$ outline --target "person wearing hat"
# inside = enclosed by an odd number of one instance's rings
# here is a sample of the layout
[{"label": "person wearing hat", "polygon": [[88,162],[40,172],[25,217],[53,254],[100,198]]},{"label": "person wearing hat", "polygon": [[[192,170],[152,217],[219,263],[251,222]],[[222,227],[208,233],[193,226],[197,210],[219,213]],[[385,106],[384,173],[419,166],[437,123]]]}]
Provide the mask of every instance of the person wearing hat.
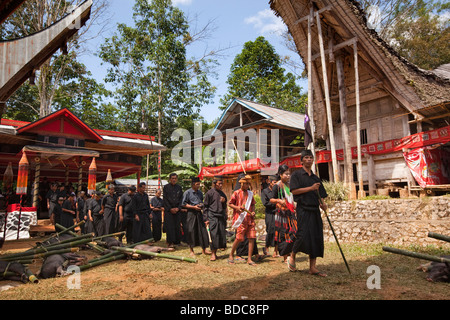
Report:
[{"label": "person wearing hat", "polygon": [[74,225],[74,220],[76,217],[76,211],[74,199],[75,195],[74,193],[71,193],[67,199],[63,202],[62,209],[61,220],[61,224],[63,227],[68,228]]},{"label": "person wearing hat", "polygon": [[326,277],[325,273],[321,272],[317,269],[316,262],[317,257],[323,257],[324,249],[323,224],[319,207],[326,210],[326,204],[322,205],[318,196],[323,199],[327,197],[325,189],[319,177],[312,172],[312,168],[314,161],[314,156],[310,150],[303,150],[301,154],[301,159],[302,167],[293,173],[290,180],[290,186],[294,199],[297,204],[296,210],[297,214],[297,225],[298,229],[296,233],[292,251],[287,261],[290,270],[295,272],[295,256],[297,252],[302,252],[309,255],[310,268],[309,273],[315,275]]},{"label": "person wearing hat", "polygon": [[254,217],[255,215],[255,201],[253,197],[253,193],[249,190],[251,176],[246,176],[238,180],[240,184],[240,189],[234,191],[228,205],[233,209],[233,226],[236,230],[236,237],[231,250],[228,261],[229,264],[234,264],[234,255],[239,244],[244,241],[245,237],[247,237],[249,241],[248,250],[247,264],[253,266],[257,265],[251,259],[255,245],[256,234]]},{"label": "person wearing hat", "polygon": [[212,254],[207,249],[209,245],[208,235],[204,221],[202,211],[204,206],[203,203],[203,193],[199,190],[201,183],[199,177],[193,177],[191,184],[191,188],[184,192],[182,201],[182,205],[187,211],[186,223],[182,225],[186,235],[186,241],[189,246],[191,256],[195,256],[193,248],[200,245],[203,254]]},{"label": "person wearing hat", "polygon": [[262,204],[264,205],[265,209],[266,238],[265,241],[264,254],[268,254],[269,247],[274,247],[273,257],[279,257],[277,245],[275,242],[275,216],[276,204],[270,202],[272,195],[273,186],[277,183],[277,178],[274,174],[268,177],[268,186],[262,190],[261,195]]},{"label": "person wearing hat", "polygon": [[210,247],[212,255],[210,261],[217,261],[217,249],[225,249],[227,245],[226,233],[227,219],[227,197],[222,190],[223,186],[223,180],[221,176],[216,176],[213,180],[213,187],[205,194],[204,205],[204,213],[205,225],[209,229],[211,240]]},{"label": "person wearing hat", "polygon": [[[134,205],[132,200],[136,191],[136,187],[132,186],[127,188],[127,193],[121,195],[118,206],[119,212],[119,231],[126,231],[126,241],[128,245],[133,243],[133,232],[134,212]],[[119,236],[119,240],[122,241],[123,235]]]}]

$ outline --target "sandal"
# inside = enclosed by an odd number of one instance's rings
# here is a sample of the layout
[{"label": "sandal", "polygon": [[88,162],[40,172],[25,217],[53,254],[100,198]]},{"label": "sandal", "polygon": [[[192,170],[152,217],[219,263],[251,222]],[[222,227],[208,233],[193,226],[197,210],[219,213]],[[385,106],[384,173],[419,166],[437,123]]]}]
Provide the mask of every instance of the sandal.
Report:
[{"label": "sandal", "polygon": [[297,271],[295,263],[294,261],[294,264],[291,264],[290,262],[290,257],[287,257],[286,261],[288,268],[288,269],[290,272],[294,272]]},{"label": "sandal", "polygon": [[227,263],[230,264],[235,264],[234,259],[233,260],[229,259],[227,259]]},{"label": "sandal", "polygon": [[327,277],[327,274],[323,273],[319,271],[318,272],[312,273],[310,273],[311,275],[323,277]]},{"label": "sandal", "polygon": [[253,262],[250,262],[246,263],[250,266],[256,267],[258,265],[256,263],[252,261]]}]

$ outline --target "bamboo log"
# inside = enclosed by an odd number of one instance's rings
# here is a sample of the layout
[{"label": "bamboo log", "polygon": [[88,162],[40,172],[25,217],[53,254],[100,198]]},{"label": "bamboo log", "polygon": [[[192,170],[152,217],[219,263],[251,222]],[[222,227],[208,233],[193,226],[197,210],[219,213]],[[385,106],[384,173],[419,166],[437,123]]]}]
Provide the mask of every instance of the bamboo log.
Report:
[{"label": "bamboo log", "polygon": [[[27,268],[25,268],[25,274],[29,282],[36,284],[39,283],[39,279]],[[6,279],[12,277],[21,277],[17,273],[9,271],[5,272],[0,274],[0,279]]]},{"label": "bamboo log", "polygon": [[427,254],[419,253],[388,247],[382,247],[383,251],[385,251],[401,255],[409,256],[412,257],[426,260],[435,262],[439,262],[450,263],[450,259],[434,256]]},{"label": "bamboo log", "polygon": [[95,235],[94,233],[90,233],[88,234],[84,234],[79,236],[77,235],[76,237],[69,239],[67,239],[54,243],[44,246],[45,248],[49,248],[54,246],[56,245],[68,243],[72,242],[89,238],[93,238]]},{"label": "bamboo log", "polygon": [[[66,228],[56,223],[55,226],[56,227],[62,230],[62,231],[56,233],[51,236],[42,242],[41,241],[40,246],[45,245],[45,242],[47,242],[51,239],[55,238],[63,234],[68,233],[77,227],[80,226],[86,222],[83,220],[78,223],[68,228]],[[39,245],[37,245],[33,248],[29,250],[36,249],[38,246],[39,248]],[[77,234],[74,235],[78,236]]]},{"label": "bamboo log", "polygon": [[27,277],[30,282],[35,284],[39,283],[39,281],[37,277],[27,268],[25,268],[25,273]]},{"label": "bamboo log", "polygon": [[448,242],[450,242],[450,236],[448,236],[432,232],[429,232],[428,234],[428,238],[429,237],[441,240]]},{"label": "bamboo log", "polygon": [[[115,250],[117,251],[113,251],[100,257],[95,258],[89,261],[90,262],[95,262],[95,261],[111,257],[112,256],[118,255],[122,255],[124,253],[120,253],[122,252]],[[154,242],[154,238],[146,240],[124,247],[127,248],[132,248],[138,245],[142,244],[146,244]],[[125,256],[126,255],[122,256],[125,257]]]},{"label": "bamboo log", "polygon": [[177,260],[190,262],[193,263],[197,263],[197,260],[192,258],[182,257],[165,254],[159,253],[149,252],[141,250],[131,248],[117,247],[113,247],[110,249],[116,250],[130,254],[131,253],[136,253],[142,255],[148,256],[165,258]]},{"label": "bamboo log", "polygon": [[106,237],[113,237],[122,235],[126,233],[126,231],[120,231],[122,232],[118,232],[106,235],[95,237],[94,236],[93,240],[98,240],[102,239]]},{"label": "bamboo log", "polygon": [[48,248],[44,247],[41,247],[23,252],[8,255],[2,256],[0,258],[2,260],[11,260],[11,258],[15,258],[37,254],[62,249],[79,246],[87,243],[91,241],[91,239],[82,239],[82,240],[70,242],[69,243],[59,244]]},{"label": "bamboo log", "polygon": [[10,261],[15,261],[20,260],[33,259],[44,258],[54,254],[60,254],[74,252],[78,252],[80,248],[74,247],[73,248],[69,248],[56,250],[48,251],[49,252],[38,253],[30,255],[25,255],[23,256],[3,259],[1,260]]},{"label": "bamboo log", "polygon": [[[99,246],[94,242],[90,242],[86,244],[88,246],[92,249],[93,249],[99,252],[100,253],[104,253],[102,252],[107,251],[103,248],[102,248]],[[75,232],[71,231],[67,231],[69,234],[74,236],[75,237],[79,237]],[[61,229],[65,229],[65,228],[58,224],[56,224],[56,228],[57,227]]]}]

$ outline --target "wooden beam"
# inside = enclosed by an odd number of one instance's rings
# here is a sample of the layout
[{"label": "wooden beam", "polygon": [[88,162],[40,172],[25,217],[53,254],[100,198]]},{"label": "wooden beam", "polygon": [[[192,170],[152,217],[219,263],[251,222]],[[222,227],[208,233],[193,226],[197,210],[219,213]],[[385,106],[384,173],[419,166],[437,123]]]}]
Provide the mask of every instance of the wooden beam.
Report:
[{"label": "wooden beam", "polygon": [[330,97],[328,85],[328,79],[326,63],[323,40],[321,23],[320,19],[320,15],[316,15],[316,20],[318,31],[320,51],[321,51],[321,58],[323,78],[324,88],[324,93],[326,101],[326,105],[327,115],[329,134],[329,138],[331,150],[332,162],[333,170],[334,182],[338,182],[339,180],[337,159],[336,152],[334,134],[332,116],[331,110]]},{"label": "wooden beam", "polygon": [[364,197],[365,193],[363,189],[362,164],[361,147],[361,128],[360,103],[359,88],[359,84],[358,51],[357,42],[355,42],[353,46],[354,56],[355,81],[356,116],[357,138],[357,152],[358,164],[357,168],[358,174],[358,179],[359,191],[358,193],[359,197]]},{"label": "wooden beam", "polygon": [[[356,37],[351,39],[347,40],[336,45],[333,44],[333,47],[325,50],[325,54],[331,54],[340,50],[348,46],[353,46],[357,41]],[[312,56],[312,60],[316,60],[317,58],[321,57],[321,53],[318,53]]]},{"label": "wooden beam", "polygon": [[[308,15],[301,18],[295,21],[294,24],[295,25],[302,22],[307,21],[309,21],[310,17],[312,18],[311,20],[315,17],[319,16],[322,13],[326,11],[328,11],[332,9],[332,5],[329,5],[325,7],[315,12],[315,13],[313,12]],[[311,7],[312,9],[312,6]]]}]

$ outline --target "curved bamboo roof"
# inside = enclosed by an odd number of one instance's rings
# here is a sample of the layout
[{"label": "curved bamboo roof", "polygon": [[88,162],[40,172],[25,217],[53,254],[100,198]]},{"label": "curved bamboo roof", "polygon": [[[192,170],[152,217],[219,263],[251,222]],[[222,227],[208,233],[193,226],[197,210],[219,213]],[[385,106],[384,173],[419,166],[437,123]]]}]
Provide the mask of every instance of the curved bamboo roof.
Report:
[{"label": "curved bamboo roof", "polygon": [[[307,53],[308,48],[307,44],[308,24],[307,20],[298,21],[310,13],[310,2],[316,12],[322,9],[320,16],[324,46],[326,50],[347,41],[356,40],[358,53],[361,103],[388,95],[395,99],[398,103],[417,119],[425,120],[445,111],[450,112],[450,79],[443,76],[441,72],[423,70],[402,57],[372,29],[367,26],[366,16],[359,3],[353,0],[322,0],[311,2],[307,0],[270,0],[269,4],[276,15],[282,18],[295,42],[298,52],[306,64],[308,58]],[[311,33],[312,37],[312,56],[317,58],[312,62],[313,83],[314,93],[313,97],[314,115],[317,136],[327,137],[325,102],[317,26],[313,25]],[[342,46],[341,50],[333,52],[335,56],[343,53],[348,107],[355,104],[354,92],[355,82],[352,46]],[[326,51],[327,65],[327,71],[329,75],[330,97],[335,97],[334,106],[332,101],[333,122],[339,119],[339,107],[335,105],[338,91],[335,72],[329,60],[334,58]]]}]

